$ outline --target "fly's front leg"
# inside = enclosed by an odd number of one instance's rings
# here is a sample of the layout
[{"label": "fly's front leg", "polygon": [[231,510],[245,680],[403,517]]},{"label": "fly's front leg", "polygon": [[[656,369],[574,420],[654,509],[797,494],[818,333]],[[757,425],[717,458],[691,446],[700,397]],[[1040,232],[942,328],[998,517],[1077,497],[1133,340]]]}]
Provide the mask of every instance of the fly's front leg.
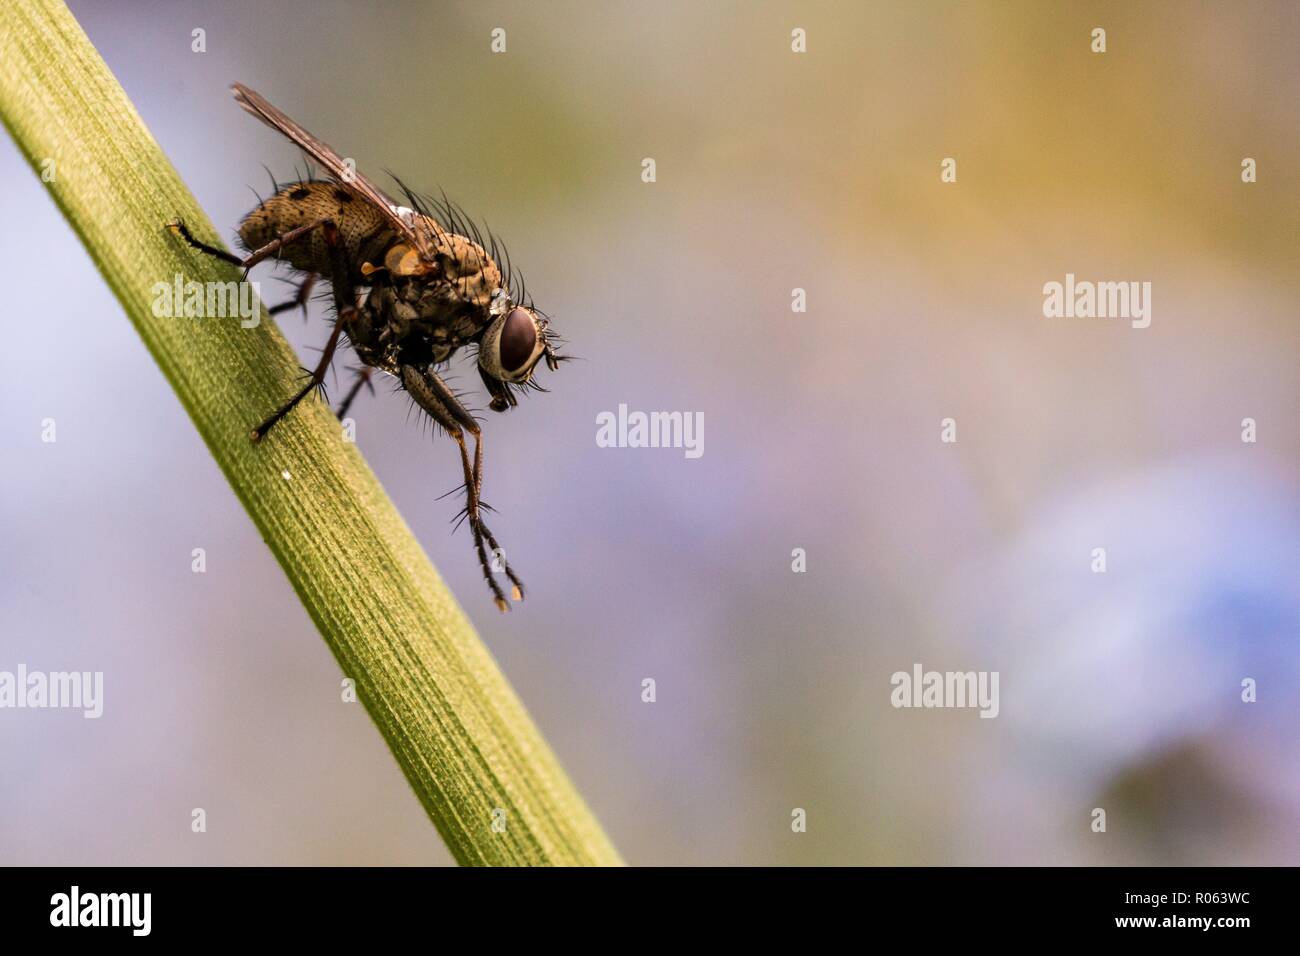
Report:
[{"label": "fly's front leg", "polygon": [[[322,220],[311,228],[321,228],[332,260],[332,272],[331,281],[337,313],[337,317],[329,339],[322,353],[320,361],[307,382],[296,395],[255,428],[251,434],[253,441],[259,441],[280,420],[314,389],[323,386],[324,379],[334,355],[344,326],[355,317],[357,311],[355,291],[350,280],[344,247],[335,224],[329,220]],[[287,233],[280,239],[291,241],[292,233]]]},{"label": "fly's front leg", "polygon": [[[473,535],[475,547],[486,582],[493,593],[496,605],[502,612],[510,609],[505,594],[493,575],[487,552],[488,548],[501,556],[502,569],[512,584],[512,597],[517,601],[523,600],[525,587],[504,557],[504,553],[481,517],[481,491],[483,463],[481,429],[477,422],[437,374],[431,370],[421,370],[411,366],[402,366],[401,377],[403,385],[418,405],[430,414],[458,444],[462,463],[467,501],[466,514]],[[465,431],[473,435],[475,446],[472,465],[465,439]]]}]

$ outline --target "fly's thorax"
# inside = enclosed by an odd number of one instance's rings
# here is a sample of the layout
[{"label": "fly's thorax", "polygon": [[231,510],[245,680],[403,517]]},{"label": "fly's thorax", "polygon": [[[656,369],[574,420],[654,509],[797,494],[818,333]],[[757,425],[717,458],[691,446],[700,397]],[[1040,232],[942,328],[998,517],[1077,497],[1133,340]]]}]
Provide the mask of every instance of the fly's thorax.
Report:
[{"label": "fly's thorax", "polygon": [[[382,213],[367,201],[343,184],[329,181],[307,181],[288,186],[263,202],[245,217],[239,228],[240,239],[250,252],[293,230],[325,218],[335,222],[348,262],[356,267],[371,258],[382,258],[382,251],[392,242],[392,233]],[[332,261],[322,229],[317,229],[284,247],[279,256],[298,269],[318,273],[327,277],[332,273]]]},{"label": "fly's thorax", "polygon": [[488,313],[462,298],[453,285],[440,277],[419,276],[380,282],[371,289],[365,304],[373,330],[385,330],[385,340],[399,344],[404,351],[428,352],[423,361],[441,361],[462,345],[474,339],[489,319]]},{"label": "fly's thorax", "polygon": [[479,244],[463,236],[446,232],[438,244],[437,256],[443,280],[451,286],[462,300],[486,316],[494,293],[503,286],[503,279],[499,267]]}]

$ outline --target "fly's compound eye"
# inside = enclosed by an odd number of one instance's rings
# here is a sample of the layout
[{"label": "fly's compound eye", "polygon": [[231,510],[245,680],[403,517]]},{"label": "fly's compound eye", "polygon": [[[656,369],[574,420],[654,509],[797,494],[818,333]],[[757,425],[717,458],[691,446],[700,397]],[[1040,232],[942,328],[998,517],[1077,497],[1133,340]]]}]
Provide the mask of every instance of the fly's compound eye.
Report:
[{"label": "fly's compound eye", "polygon": [[534,310],[520,306],[511,306],[493,319],[484,332],[479,351],[479,367],[486,381],[517,384],[528,381],[537,363],[548,346],[544,331],[546,323]]},{"label": "fly's compound eye", "polygon": [[502,368],[510,375],[516,375],[529,364],[536,350],[538,334],[535,321],[530,313],[524,308],[516,307],[506,316],[499,340],[499,352]]}]

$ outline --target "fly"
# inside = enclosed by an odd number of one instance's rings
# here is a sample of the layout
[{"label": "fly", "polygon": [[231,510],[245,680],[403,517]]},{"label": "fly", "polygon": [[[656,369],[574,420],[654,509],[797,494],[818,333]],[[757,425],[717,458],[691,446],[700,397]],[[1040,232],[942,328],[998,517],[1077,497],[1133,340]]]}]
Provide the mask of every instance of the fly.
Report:
[{"label": "fly", "polygon": [[[500,611],[511,607],[489,561],[489,550],[511,584],[511,598],[522,601],[525,588],[482,518],[483,452],[481,426],[438,373],[463,345],[476,348],[478,370],[496,413],[516,406],[516,393],[533,387],[533,371],[542,359],[553,371],[564,357],[557,354],[548,318],[533,306],[521,284],[516,287],[500,267],[497,242],[474,227],[453,204],[414,194],[398,181],[406,202],[400,205],[377,188],[332,149],[248,87],[237,83],[231,88],[240,106],[291,140],[322,168],[327,179],[308,179],[281,188],[246,216],[238,230],[244,258],[197,240],[179,219],[167,227],[197,250],[247,270],[268,258],[287,262],[300,276],[296,297],[269,310],[273,314],[305,305],[318,278],[330,284],[336,315],[321,359],[299,391],[251,430],[256,443],[316,388],[320,390],[340,341],[345,338],[363,364],[337,413],[342,418],[375,369],[389,374],[459,446],[466,499],[464,513],[484,576]],[[473,455],[469,452],[466,435],[473,437]]]}]

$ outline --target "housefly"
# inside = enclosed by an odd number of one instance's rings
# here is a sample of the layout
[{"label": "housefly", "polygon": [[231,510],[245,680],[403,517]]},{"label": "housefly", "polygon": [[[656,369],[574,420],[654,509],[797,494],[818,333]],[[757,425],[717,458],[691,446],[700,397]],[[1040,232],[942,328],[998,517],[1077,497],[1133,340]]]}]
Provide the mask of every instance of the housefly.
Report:
[{"label": "housefly", "polygon": [[198,241],[178,219],[167,226],[196,250],[247,269],[267,259],[286,262],[301,276],[294,299],[270,309],[272,314],[306,304],[317,279],[330,285],[335,311],[333,327],[319,362],[300,389],[251,430],[252,439],[259,442],[302,400],[321,387],[339,344],[345,339],[363,364],[338,411],[341,418],[375,370],[386,373],[458,444],[463,471],[466,519],[483,573],[499,610],[511,607],[492,571],[504,571],[514,600],[523,600],[524,587],[482,518],[483,446],[480,424],[438,373],[462,346],[475,348],[478,372],[497,413],[516,406],[518,393],[537,387],[532,373],[542,359],[554,371],[561,360],[548,318],[532,304],[522,283],[510,275],[509,259],[493,235],[478,230],[451,201],[416,195],[398,181],[404,202],[395,201],[356,171],[353,165],[249,87],[237,83],[232,87],[237,104],[288,138],[323,170],[324,176],[280,186],[245,217],[238,230],[245,257]]}]

